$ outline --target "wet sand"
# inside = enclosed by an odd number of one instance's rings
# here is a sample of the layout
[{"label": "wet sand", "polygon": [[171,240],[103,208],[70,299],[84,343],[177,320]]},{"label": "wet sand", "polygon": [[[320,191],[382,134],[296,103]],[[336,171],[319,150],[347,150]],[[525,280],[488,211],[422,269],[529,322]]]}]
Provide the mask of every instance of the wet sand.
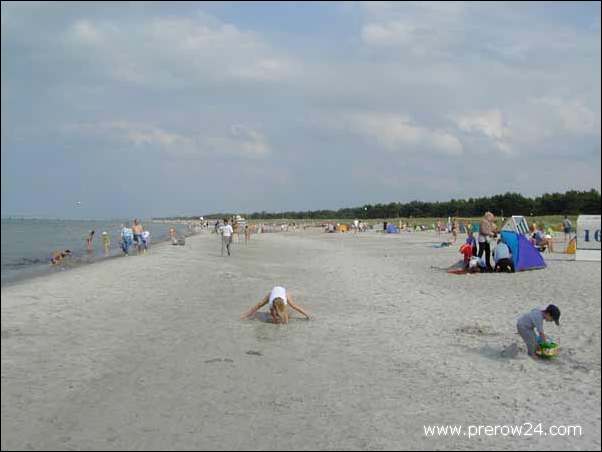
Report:
[{"label": "wet sand", "polygon": [[[110,260],[2,288],[2,420],[1,450],[34,449],[272,449],[392,449],[549,450],[600,449],[601,425],[601,294],[600,263],[566,261],[561,254],[550,257],[548,269],[517,274],[450,275],[441,270],[461,258],[456,247],[436,249],[431,246],[444,240],[433,233],[375,234],[329,234],[313,231],[255,235],[249,245],[233,242],[233,257],[221,257],[217,236],[206,233],[188,238],[185,246],[157,245],[145,256]],[[556,303],[562,311],[561,328],[547,322],[546,332],[559,341],[562,354],[552,362],[534,362],[528,358],[514,325],[519,314],[546,303]],[[424,424],[500,425],[523,424],[580,425],[583,433],[581,437],[425,437]],[[260,320],[240,321],[239,316],[277,283],[290,289],[299,304],[316,316],[312,321],[294,318],[288,326],[276,326]],[[519,355],[501,352],[516,341]]]}]

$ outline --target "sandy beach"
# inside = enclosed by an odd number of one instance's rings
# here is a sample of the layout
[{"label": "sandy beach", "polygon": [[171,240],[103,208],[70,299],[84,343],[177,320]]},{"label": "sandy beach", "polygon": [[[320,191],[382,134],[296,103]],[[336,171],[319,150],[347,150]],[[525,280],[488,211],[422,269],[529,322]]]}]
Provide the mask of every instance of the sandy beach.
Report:
[{"label": "sandy beach", "polygon": [[[350,449],[589,450],[601,448],[601,295],[600,262],[569,262],[562,254],[548,255],[548,269],[515,274],[451,275],[442,270],[461,258],[456,246],[438,249],[431,246],[442,241],[435,232],[392,234],[329,234],[311,230],[254,236],[247,246],[234,240],[232,257],[222,257],[217,237],[207,232],[187,239],[186,246],[156,245],[147,256],[118,258],[3,287],[1,299],[1,408],[1,450],[242,449]],[[562,310],[561,327],[546,322],[546,331],[561,344],[561,356],[547,363],[530,360],[515,327],[518,315],[550,302]],[[582,426],[582,436],[523,436],[425,437],[423,425],[517,425],[527,423],[549,426]],[[309,321],[296,317],[285,327],[256,320],[240,321],[239,316],[276,284],[285,286],[315,318]],[[518,357],[504,356],[501,351],[515,342],[520,346]]]}]

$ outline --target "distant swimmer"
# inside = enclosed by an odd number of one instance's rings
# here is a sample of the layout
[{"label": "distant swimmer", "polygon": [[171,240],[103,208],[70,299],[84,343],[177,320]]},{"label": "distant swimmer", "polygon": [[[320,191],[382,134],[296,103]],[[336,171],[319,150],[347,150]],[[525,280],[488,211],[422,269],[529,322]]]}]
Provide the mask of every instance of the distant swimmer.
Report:
[{"label": "distant swimmer", "polygon": [[292,296],[288,293],[284,287],[275,286],[262,300],[241,316],[241,319],[248,319],[254,316],[261,307],[268,305],[270,313],[273,323],[278,324],[280,323],[287,324],[289,318],[287,306],[289,306],[310,320],[310,315],[304,311],[301,307],[295,304]]},{"label": "distant swimmer", "polygon": [[51,264],[55,265],[58,264],[66,258],[71,255],[71,251],[67,249],[68,250],[60,251],[56,251],[52,256],[51,260]]}]

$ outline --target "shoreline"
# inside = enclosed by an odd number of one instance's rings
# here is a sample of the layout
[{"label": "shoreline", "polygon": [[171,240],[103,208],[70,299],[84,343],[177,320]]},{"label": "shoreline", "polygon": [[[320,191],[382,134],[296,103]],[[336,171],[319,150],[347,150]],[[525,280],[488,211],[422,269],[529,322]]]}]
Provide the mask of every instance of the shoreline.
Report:
[{"label": "shoreline", "polygon": [[[0,284],[1,288],[7,287],[38,278],[51,276],[61,274],[79,268],[123,257],[126,257],[117,243],[117,247],[113,247],[111,251],[115,250],[112,254],[106,255],[101,250],[98,254],[86,255],[88,254],[76,255],[76,259],[70,258],[69,262],[65,261],[65,265],[54,266],[49,262],[46,264],[37,264],[38,268],[25,268],[22,273],[18,273],[4,280]],[[170,237],[164,237],[152,242],[149,251],[156,247],[170,241]],[[182,235],[186,238],[199,234],[199,232],[192,232]],[[130,256],[134,256],[138,257],[137,254],[130,253]],[[134,244],[131,249],[135,249]]]}]

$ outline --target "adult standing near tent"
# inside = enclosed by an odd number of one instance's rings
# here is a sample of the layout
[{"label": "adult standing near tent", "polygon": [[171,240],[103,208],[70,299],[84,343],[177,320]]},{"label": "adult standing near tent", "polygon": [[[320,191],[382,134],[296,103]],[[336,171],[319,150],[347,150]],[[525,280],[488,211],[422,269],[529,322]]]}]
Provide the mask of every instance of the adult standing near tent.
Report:
[{"label": "adult standing near tent", "polygon": [[495,216],[490,212],[486,212],[483,217],[480,223],[480,228],[478,237],[479,247],[478,257],[481,258],[485,253],[486,269],[488,271],[492,271],[493,269],[490,262],[491,256],[491,250],[489,241],[495,232]]},{"label": "adult standing near tent", "polygon": [[572,223],[566,214],[562,223],[563,225],[564,235],[564,239],[565,243],[569,238],[570,240],[570,235],[572,231]]}]

